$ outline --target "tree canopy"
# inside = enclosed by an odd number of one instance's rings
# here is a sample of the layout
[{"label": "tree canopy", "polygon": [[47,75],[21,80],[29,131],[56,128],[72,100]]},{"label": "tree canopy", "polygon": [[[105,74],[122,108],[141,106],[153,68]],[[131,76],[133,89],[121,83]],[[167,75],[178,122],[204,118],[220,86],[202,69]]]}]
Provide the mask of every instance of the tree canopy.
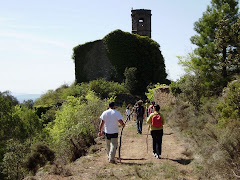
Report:
[{"label": "tree canopy", "polygon": [[237,29],[239,19],[238,6],[238,0],[212,0],[211,4],[203,14],[203,15],[194,25],[194,30],[198,33],[191,37],[191,42],[198,47],[194,50],[194,55],[191,59],[191,65],[193,69],[199,71],[202,77],[205,87],[212,93],[219,93],[231,78],[232,75],[239,72],[239,56],[236,55],[239,54],[239,29]]}]

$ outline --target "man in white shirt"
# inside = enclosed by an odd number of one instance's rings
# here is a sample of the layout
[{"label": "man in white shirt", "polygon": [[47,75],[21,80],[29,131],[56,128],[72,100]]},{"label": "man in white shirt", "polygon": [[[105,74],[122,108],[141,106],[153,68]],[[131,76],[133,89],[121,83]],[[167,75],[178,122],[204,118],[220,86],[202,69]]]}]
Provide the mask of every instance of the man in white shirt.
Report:
[{"label": "man in white shirt", "polygon": [[109,105],[109,109],[103,112],[101,116],[100,117],[101,121],[99,127],[99,131],[98,136],[103,136],[101,135],[105,134],[106,148],[108,159],[110,163],[115,163],[115,160],[114,160],[118,144],[118,123],[119,123],[124,127],[125,127],[125,123],[122,120],[123,117],[122,116],[119,111],[115,110],[116,107],[114,102],[110,102]]}]

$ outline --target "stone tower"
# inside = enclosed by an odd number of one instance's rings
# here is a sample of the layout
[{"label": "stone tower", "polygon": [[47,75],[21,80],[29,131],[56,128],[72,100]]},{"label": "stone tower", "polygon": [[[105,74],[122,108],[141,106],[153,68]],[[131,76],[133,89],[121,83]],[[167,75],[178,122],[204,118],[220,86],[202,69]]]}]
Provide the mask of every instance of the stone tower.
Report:
[{"label": "stone tower", "polygon": [[143,36],[147,36],[151,38],[151,10],[141,9],[137,9],[133,10],[132,8],[131,12],[132,22],[132,32],[133,34],[137,34]]}]

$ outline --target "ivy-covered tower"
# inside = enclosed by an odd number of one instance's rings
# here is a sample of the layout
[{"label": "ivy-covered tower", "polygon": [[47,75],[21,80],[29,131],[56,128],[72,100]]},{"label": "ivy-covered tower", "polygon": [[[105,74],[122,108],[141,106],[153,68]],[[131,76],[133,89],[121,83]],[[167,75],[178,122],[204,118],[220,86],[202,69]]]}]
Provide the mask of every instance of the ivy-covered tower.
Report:
[{"label": "ivy-covered tower", "polygon": [[132,32],[133,34],[137,34],[143,36],[147,36],[151,38],[151,10],[141,9],[134,9],[136,10],[131,10],[132,24]]}]

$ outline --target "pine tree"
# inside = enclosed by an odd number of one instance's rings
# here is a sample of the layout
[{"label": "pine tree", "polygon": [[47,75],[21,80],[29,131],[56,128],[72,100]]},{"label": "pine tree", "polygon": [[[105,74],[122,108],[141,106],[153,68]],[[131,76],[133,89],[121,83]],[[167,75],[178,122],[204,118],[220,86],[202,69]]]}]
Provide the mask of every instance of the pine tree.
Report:
[{"label": "pine tree", "polygon": [[192,59],[191,59],[193,67],[198,70],[203,78],[204,83],[205,87],[213,93],[217,93],[220,92],[222,87],[226,86],[227,81],[229,80],[229,76],[228,71],[231,71],[231,64],[229,64],[229,60],[231,57],[231,53],[236,45],[236,41],[234,42],[232,27],[238,20],[238,0],[211,0],[211,6],[208,6],[206,12],[204,12],[202,18],[195,22],[194,29],[198,34],[192,37],[191,38],[191,42],[197,46],[194,52],[196,56]]}]

